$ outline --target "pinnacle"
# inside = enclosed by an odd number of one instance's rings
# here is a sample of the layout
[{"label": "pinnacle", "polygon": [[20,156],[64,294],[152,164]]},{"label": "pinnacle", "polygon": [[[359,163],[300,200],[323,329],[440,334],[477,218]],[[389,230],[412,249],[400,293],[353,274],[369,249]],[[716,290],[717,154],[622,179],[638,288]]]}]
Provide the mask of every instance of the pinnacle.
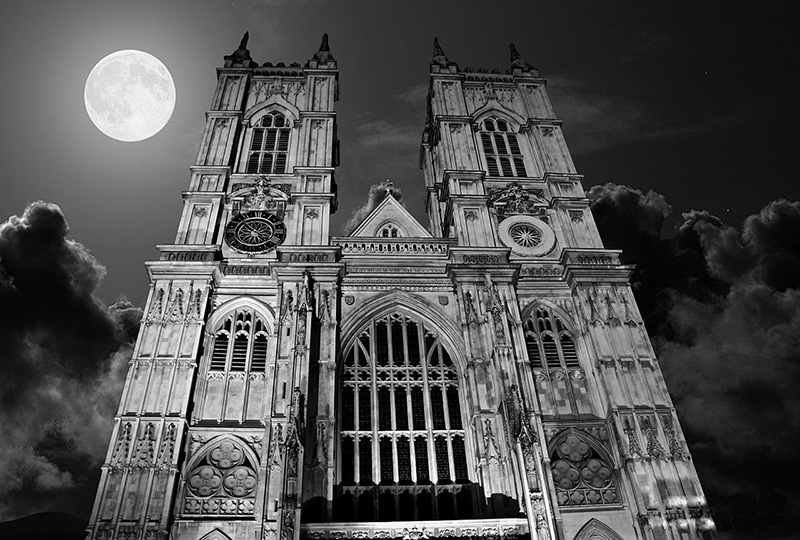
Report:
[{"label": "pinnacle", "polygon": [[516,70],[527,71],[532,71],[538,75],[537,69],[528,62],[522,58],[515,45],[512,42],[509,46],[510,52],[511,67],[512,71]]},{"label": "pinnacle", "polygon": [[247,44],[249,39],[249,31],[246,31],[243,36],[237,49],[230,55],[224,57],[225,63],[225,67],[249,67],[252,65],[256,65],[250,56],[250,52],[247,48]]},{"label": "pinnacle", "polygon": [[439,43],[438,38],[434,37],[433,54],[433,62],[441,65],[445,66],[449,63],[449,59],[448,59]]},{"label": "pinnacle", "polygon": [[335,62],[335,58],[330,52],[328,33],[324,33],[322,39],[318,52],[314,54],[314,60],[322,64],[322,63]]}]

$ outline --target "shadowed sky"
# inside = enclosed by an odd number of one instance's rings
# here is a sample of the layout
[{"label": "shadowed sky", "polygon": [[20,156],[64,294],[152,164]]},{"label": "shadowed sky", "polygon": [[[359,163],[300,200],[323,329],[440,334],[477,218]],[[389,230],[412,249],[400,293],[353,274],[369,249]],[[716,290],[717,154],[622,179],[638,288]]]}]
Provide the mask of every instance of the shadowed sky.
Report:
[{"label": "shadowed sky", "polygon": [[[62,211],[40,204],[2,230],[3,271],[30,273],[30,286],[11,290],[0,271],[0,299],[13,304],[31,319],[6,318],[23,330],[56,337],[53,346],[28,351],[18,379],[30,380],[39,407],[53,407],[57,388],[74,407],[87,406],[95,416],[85,427],[66,420],[49,426],[42,439],[19,437],[14,445],[36,447],[31,461],[15,455],[10,463],[20,463],[17,490],[33,477],[41,484],[0,519],[36,509],[37,492],[79,485],[80,496],[65,490],[50,507],[88,516],[92,474],[72,462],[101,457],[108,437],[104,434],[75,436],[70,430],[89,431],[112,415],[137,310],[126,303],[108,307],[122,294],[141,307],[148,289],[144,261],[156,257],[155,245],[173,242],[180,209],[215,84],[215,71],[248,29],[250,51],[256,62],[305,62],[316,50],[325,31],[340,68],[339,131],[342,165],[336,170],[340,207],[332,228],[340,234],[353,212],[370,197],[370,187],[389,177],[403,192],[403,203],[425,224],[418,157],[433,36],[438,36],[446,54],[462,68],[508,69],[510,41],[548,80],[549,92],[585,187],[613,182],[656,193],[646,195],[608,185],[595,191],[595,208],[606,208],[605,241],[649,260],[641,276],[644,309],[651,293],[656,337],[668,379],[682,415],[710,409],[697,396],[712,396],[719,415],[685,423],[698,459],[717,466],[701,470],[701,478],[727,497],[726,508],[762,508],[773,494],[763,492],[764,483],[737,474],[741,467],[755,468],[760,450],[714,424],[714,418],[732,418],[733,401],[785,415],[796,428],[796,403],[788,386],[771,392],[769,383],[797,381],[797,344],[788,336],[772,359],[789,362],[790,370],[715,386],[712,393],[676,371],[700,358],[706,379],[723,374],[727,358],[707,351],[730,333],[724,321],[748,305],[779,306],[758,311],[795,324],[800,307],[797,276],[770,278],[773,267],[800,271],[795,244],[763,240],[798,235],[797,219],[782,218],[793,226],[759,237],[757,232],[784,215],[798,215],[798,206],[769,204],[776,199],[800,200],[796,138],[798,49],[788,3],[702,2],[501,2],[178,1],[147,2],[4,0],[0,5],[0,101],[2,174],[0,224],[38,199],[55,203]],[[98,60],[119,49],[141,49],[159,58],[171,72],[178,90],[174,117],[162,132],[140,143],[110,140],[93,126],[82,104],[85,79]],[[54,347],[81,351],[97,332],[104,337],[76,369],[62,356],[51,378],[32,379],[25,370],[45,370]],[[58,317],[45,307],[57,298],[77,317],[96,325],[64,337]],[[32,263],[45,236],[49,241],[39,260],[63,269],[56,282]],[[12,334],[0,332],[0,357],[23,346]],[[667,246],[658,237],[675,223],[689,231]],[[755,416],[749,420],[750,440],[771,437]],[[779,439],[772,464],[785,466],[788,442]],[[762,263],[759,249],[784,254],[777,264]],[[777,324],[764,314],[755,325],[771,336]],[[702,320],[709,339],[685,332]],[[687,273],[703,285],[693,289],[676,277]],[[19,426],[38,421],[33,413],[14,418]],[[744,233],[723,227],[708,216],[718,216]],[[24,389],[9,377],[4,393]],[[752,251],[745,257],[724,239]],[[669,301],[656,302],[660,290],[669,290]],[[724,444],[743,450],[735,460]],[[5,413],[26,405],[7,401]],[[105,380],[111,390],[92,393]],[[772,405],[763,401],[766,395],[778,396]],[[37,476],[22,474],[27,470],[45,471]],[[777,521],[763,512],[758,519]],[[681,245],[691,235],[692,248]]]}]

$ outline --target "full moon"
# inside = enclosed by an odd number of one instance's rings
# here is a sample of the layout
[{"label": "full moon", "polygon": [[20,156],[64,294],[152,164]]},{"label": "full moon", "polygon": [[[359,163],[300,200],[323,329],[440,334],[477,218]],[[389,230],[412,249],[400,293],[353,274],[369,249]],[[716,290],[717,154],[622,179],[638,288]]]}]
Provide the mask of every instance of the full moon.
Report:
[{"label": "full moon", "polygon": [[171,74],[161,61],[149,54],[138,50],[121,50],[104,57],[94,66],[86,81],[84,99],[88,115],[97,128],[109,137],[126,142],[142,141],[158,133],[168,122],[174,109],[176,95],[174,83]]}]

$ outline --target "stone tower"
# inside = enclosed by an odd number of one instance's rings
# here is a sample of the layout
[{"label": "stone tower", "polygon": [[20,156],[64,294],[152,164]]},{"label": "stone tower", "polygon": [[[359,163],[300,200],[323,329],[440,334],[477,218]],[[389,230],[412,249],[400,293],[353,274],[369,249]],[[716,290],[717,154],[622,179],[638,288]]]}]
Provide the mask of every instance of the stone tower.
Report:
[{"label": "stone tower", "polygon": [[147,263],[151,287],[89,525],[90,539],[313,540],[453,537],[546,540],[707,538],[715,535],[697,476],[628,282],[632,268],[620,264],[618,251],[604,249],[541,77],[512,47],[508,72],[460,70],[435,41],[421,154],[430,223],[427,230],[395,199],[390,184],[383,200],[348,237],[330,236],[329,217],[335,209],[337,64],[324,37],[319,50],[306,64],[256,64],[249,55],[246,36],[218,71],[217,83],[174,244],[159,245],[160,259]]}]

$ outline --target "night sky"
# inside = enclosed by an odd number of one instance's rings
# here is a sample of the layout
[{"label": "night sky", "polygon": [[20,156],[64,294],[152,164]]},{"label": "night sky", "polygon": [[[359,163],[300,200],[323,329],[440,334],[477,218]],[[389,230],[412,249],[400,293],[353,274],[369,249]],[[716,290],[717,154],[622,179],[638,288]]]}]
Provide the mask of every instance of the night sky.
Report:
[{"label": "night sky", "polygon": [[[4,0],[0,5],[0,108],[3,175],[0,201],[0,468],[8,475],[0,487],[0,520],[53,509],[88,518],[128,356],[149,284],[143,262],[156,257],[155,245],[173,242],[181,206],[215,84],[215,70],[248,30],[251,55],[256,62],[304,62],[315,53],[325,31],[340,68],[340,99],[337,106],[342,165],[336,170],[340,209],[333,217],[333,234],[339,234],[375,184],[389,177],[402,191],[407,208],[426,225],[418,157],[433,36],[460,67],[508,69],[510,41],[548,79],[549,94],[595,210],[607,247],[624,247],[628,261],[640,265],[634,277],[637,293],[716,519],[729,538],[789,538],[798,527],[798,486],[785,478],[795,465],[800,415],[800,215],[800,187],[796,147],[798,43],[788,3],[704,2],[447,2],[219,1],[113,2]],[[138,143],[117,142],[100,133],[89,120],[83,102],[84,81],[97,60],[119,49],[139,49],[158,57],[173,74],[178,99],[171,122],[158,135]]]}]

